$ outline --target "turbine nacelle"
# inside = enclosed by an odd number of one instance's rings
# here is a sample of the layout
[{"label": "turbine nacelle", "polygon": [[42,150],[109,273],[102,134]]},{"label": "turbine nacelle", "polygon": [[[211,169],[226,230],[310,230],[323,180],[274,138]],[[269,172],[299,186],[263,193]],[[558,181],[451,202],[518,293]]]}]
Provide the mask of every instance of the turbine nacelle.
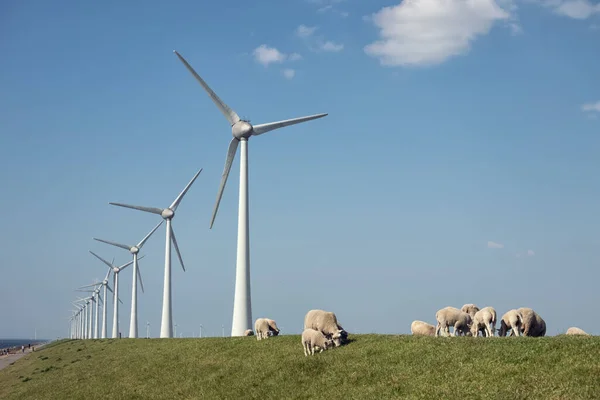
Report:
[{"label": "turbine nacelle", "polygon": [[140,250],[137,246],[133,246],[128,250],[132,253],[130,254],[138,254]]},{"label": "turbine nacelle", "polygon": [[244,120],[240,120],[232,126],[232,133],[233,137],[239,140],[243,138],[247,139],[251,137],[252,135],[253,127],[249,122]]},{"label": "turbine nacelle", "polygon": [[161,217],[164,219],[171,219],[174,217],[175,213],[172,209],[168,208],[165,208],[161,213]]}]

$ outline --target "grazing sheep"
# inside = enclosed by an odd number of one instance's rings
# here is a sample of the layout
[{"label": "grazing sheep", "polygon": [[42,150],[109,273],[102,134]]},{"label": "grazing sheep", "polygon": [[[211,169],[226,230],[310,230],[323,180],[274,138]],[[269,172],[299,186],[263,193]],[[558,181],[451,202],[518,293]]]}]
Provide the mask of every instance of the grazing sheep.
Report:
[{"label": "grazing sheep", "polygon": [[269,331],[272,336],[279,336],[277,335],[281,332],[280,331],[275,321],[271,319],[265,318],[265,319],[268,323],[269,327]]},{"label": "grazing sheep", "polygon": [[525,336],[537,337],[541,337],[545,336],[546,332],[546,324],[539,314],[530,308],[520,308],[517,310],[521,313],[523,321],[521,328],[521,333]]},{"label": "grazing sheep", "polygon": [[507,335],[508,330],[511,330],[511,335],[520,336],[520,330],[522,326],[523,322],[523,318],[520,312],[516,309],[512,309],[504,314],[501,320],[501,325],[498,331],[499,336],[503,337]]},{"label": "grazing sheep", "polygon": [[483,336],[488,337],[492,337],[494,336],[496,320],[496,312],[494,308],[490,307],[485,307],[475,313],[471,327],[471,334],[476,337],[481,330]]},{"label": "grazing sheep", "polygon": [[452,336],[462,335],[466,335],[469,333],[472,322],[471,316],[467,313],[460,310],[454,307],[447,307],[439,310],[436,314],[436,318],[437,324],[435,333],[435,337],[439,336],[440,330],[443,330],[445,336],[450,336],[449,326],[453,326],[454,328]]},{"label": "grazing sheep", "polygon": [[253,336],[254,334],[254,333],[251,329],[247,329],[244,333],[244,336]]},{"label": "grazing sheep", "polygon": [[277,336],[280,332],[276,325],[275,321],[267,318],[258,318],[255,322],[255,331],[257,340],[265,339],[271,336]]},{"label": "grazing sheep", "polygon": [[435,336],[435,332],[436,328],[432,325],[422,321],[416,320],[412,322],[411,327],[411,331],[412,335],[419,336]]},{"label": "grazing sheep", "polygon": [[480,309],[474,304],[465,304],[461,309],[461,311],[466,313],[470,315],[472,319],[475,316],[476,312],[480,311]]},{"label": "grazing sheep", "polygon": [[313,329],[321,332],[328,338],[332,339],[336,347],[341,345],[346,342],[347,337],[347,333],[339,324],[336,316],[333,312],[329,312],[322,310],[315,309],[309,311],[306,315],[304,321],[304,329]]},{"label": "grazing sheep", "polygon": [[320,352],[334,346],[333,340],[328,338],[320,331],[308,328],[303,331],[301,340],[303,347],[305,356],[308,356],[308,354],[314,355],[316,349],[320,349]]},{"label": "grazing sheep", "polygon": [[581,329],[577,327],[571,327],[566,331],[566,335],[575,335],[592,336]]}]

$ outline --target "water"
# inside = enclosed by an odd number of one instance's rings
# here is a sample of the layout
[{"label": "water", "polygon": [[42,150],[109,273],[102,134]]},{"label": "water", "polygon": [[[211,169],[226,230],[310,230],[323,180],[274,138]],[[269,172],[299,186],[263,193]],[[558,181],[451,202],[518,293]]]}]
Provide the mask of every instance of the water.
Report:
[{"label": "water", "polygon": [[49,340],[41,339],[34,340],[32,339],[0,339],[0,349],[11,348],[16,347],[20,348],[23,345],[28,346],[29,344],[34,345],[41,343],[47,342]]}]

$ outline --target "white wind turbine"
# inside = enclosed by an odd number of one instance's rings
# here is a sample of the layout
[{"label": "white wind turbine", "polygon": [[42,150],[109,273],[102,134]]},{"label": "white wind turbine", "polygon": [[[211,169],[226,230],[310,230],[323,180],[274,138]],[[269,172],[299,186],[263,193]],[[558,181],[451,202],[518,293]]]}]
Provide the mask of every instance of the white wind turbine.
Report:
[{"label": "white wind turbine", "polygon": [[141,275],[138,263],[138,254],[147,240],[158,228],[163,222],[162,221],[154,227],[137,245],[126,245],[114,242],[96,238],[93,239],[95,240],[128,250],[133,256],[132,300],[130,318],[130,323],[129,338],[137,338],[138,336],[137,299],[137,289],[138,277],[141,287],[143,293],[144,289]]},{"label": "white wind turbine", "polygon": [[325,113],[257,125],[250,124],[249,120],[243,120],[221,100],[178,52],[174,52],[205,90],[219,109],[224,115],[230,124],[233,137],[229,145],[225,165],[212,216],[210,226],[212,228],[223,192],[239,143],[241,142],[240,177],[238,223],[238,232],[235,291],[232,330],[232,336],[243,336],[244,330],[252,328],[251,291],[250,286],[250,264],[248,198],[248,139],[253,136],[257,136],[276,129],[324,117],[329,115]]},{"label": "white wind turbine", "polygon": [[[99,304],[102,300],[100,296],[100,288],[102,285],[101,281],[100,283],[96,283],[92,285],[87,285],[83,287],[76,289],[76,291],[88,292],[93,293],[92,297],[95,304],[94,322],[93,327],[93,334],[91,338],[98,339],[99,321]],[[92,286],[97,286],[93,290],[83,289]]]},{"label": "white wind turbine", "polygon": [[[113,295],[113,315],[112,338],[117,338],[119,330],[118,315],[118,303],[121,302],[118,296],[118,276],[121,271],[125,268],[133,263],[133,261],[129,261],[129,262],[118,267],[111,263],[107,261],[90,250],[90,253],[108,266],[113,273],[113,284],[114,288]],[[144,256],[138,258],[142,259]]]},{"label": "white wind turbine", "polygon": [[113,290],[109,287],[108,280],[109,276],[113,269],[109,269],[103,281],[80,287],[79,289],[81,289],[98,285],[102,285],[104,289],[103,296],[102,326],[100,336],[101,339],[105,339],[107,335],[107,304],[108,306],[107,299],[107,289],[114,294]]},{"label": "white wind turbine", "polygon": [[200,169],[168,208],[162,209],[160,208],[140,206],[109,202],[109,204],[117,206],[139,210],[159,215],[166,221],[166,237],[164,282],[161,327],[160,338],[171,338],[173,335],[171,286],[171,242],[176,251],[183,270],[185,271],[184,265],[172,226],[172,220],[175,216],[175,212],[183,198],[191,186],[202,171],[202,169]]}]

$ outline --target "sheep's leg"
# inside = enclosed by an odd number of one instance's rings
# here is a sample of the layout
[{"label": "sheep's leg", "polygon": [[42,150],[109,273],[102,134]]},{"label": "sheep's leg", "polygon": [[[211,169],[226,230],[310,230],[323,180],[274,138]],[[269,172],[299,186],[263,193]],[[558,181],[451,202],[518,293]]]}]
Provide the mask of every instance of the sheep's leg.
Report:
[{"label": "sheep's leg", "polygon": [[491,325],[491,331],[492,335],[490,336],[495,337],[496,327],[496,326],[495,322],[492,322]]},{"label": "sheep's leg", "polygon": [[305,342],[303,342],[303,348],[305,356],[308,356],[307,347],[307,343]]},{"label": "sheep's leg", "polygon": [[490,337],[493,336],[489,322],[485,322],[485,335],[486,337]]},{"label": "sheep's leg", "polygon": [[435,337],[438,337],[439,335],[439,331],[440,333],[441,325],[439,321],[436,326]]},{"label": "sheep's leg", "polygon": [[[453,329],[452,336],[455,337],[457,336],[457,328],[456,323],[453,327]],[[449,328],[448,326],[448,330],[449,332]]]},{"label": "sheep's leg", "polygon": [[314,355],[315,351],[315,347],[313,343],[310,344],[311,355],[315,356]]}]

